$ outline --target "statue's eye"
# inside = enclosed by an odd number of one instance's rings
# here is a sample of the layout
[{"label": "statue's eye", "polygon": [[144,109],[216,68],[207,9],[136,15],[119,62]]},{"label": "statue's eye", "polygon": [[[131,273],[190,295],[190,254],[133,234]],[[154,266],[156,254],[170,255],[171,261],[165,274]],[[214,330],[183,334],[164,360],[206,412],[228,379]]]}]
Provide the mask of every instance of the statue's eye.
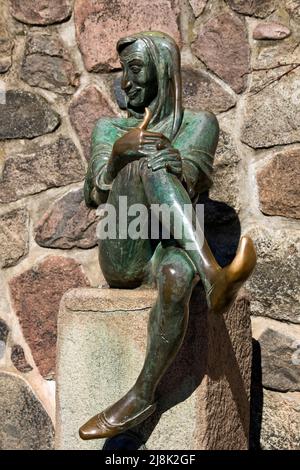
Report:
[{"label": "statue's eye", "polygon": [[140,72],[141,68],[140,66],[134,65],[130,67],[131,71],[136,74]]}]

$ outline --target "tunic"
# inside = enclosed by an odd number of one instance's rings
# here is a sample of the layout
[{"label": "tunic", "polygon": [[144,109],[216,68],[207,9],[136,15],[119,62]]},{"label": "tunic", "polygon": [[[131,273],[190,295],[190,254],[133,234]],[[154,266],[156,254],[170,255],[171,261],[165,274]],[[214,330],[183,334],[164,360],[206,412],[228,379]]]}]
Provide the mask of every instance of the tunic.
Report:
[{"label": "tunic", "polygon": [[[183,183],[194,203],[198,195],[208,190],[212,183],[212,175],[214,154],[218,143],[219,128],[217,119],[213,114],[207,111],[196,112],[188,110],[184,110],[182,122],[179,130],[175,138],[171,144],[180,151],[183,165]],[[140,120],[132,117],[130,118],[103,118],[99,119],[94,129],[92,136],[92,143],[91,156],[85,181],[84,190],[85,198],[87,205],[97,205],[102,202],[105,202],[108,196],[108,192],[110,188],[100,189],[95,185],[95,180],[104,171],[111,154],[113,145],[115,141],[131,129],[135,128],[140,124]],[[149,125],[149,130],[155,132],[159,132],[167,136],[170,135],[172,124],[172,114],[153,126]]]},{"label": "tunic", "polygon": [[[132,161],[122,168],[111,185],[101,184],[101,176],[105,170],[115,141],[131,129],[135,128],[142,122],[135,118],[101,118],[97,123],[93,132],[91,157],[84,187],[85,198],[87,205],[94,206],[106,203],[116,208],[116,228],[124,230],[129,226],[131,221],[129,216],[124,223],[122,216],[126,210],[120,210],[120,196],[125,196],[129,207],[137,203],[148,205],[140,173],[140,163],[143,159]],[[217,145],[219,129],[216,117],[211,113],[204,111],[196,113],[185,109],[180,129],[171,144],[180,151],[183,165],[183,178],[182,183],[187,191],[192,203],[196,203],[199,194],[207,190],[212,185],[212,169],[214,154]],[[173,245],[174,239],[166,240],[154,239],[150,237],[146,239],[117,236],[99,240],[99,261],[104,276],[111,287],[135,287],[150,280],[155,270],[154,266],[159,264],[164,246]],[[173,116],[169,116],[153,126],[149,125],[149,130],[162,133],[167,137],[171,134]],[[149,216],[145,216],[143,223],[147,224]],[[96,179],[100,180],[101,189],[96,183]],[[168,195],[162,193],[166,200]]]}]

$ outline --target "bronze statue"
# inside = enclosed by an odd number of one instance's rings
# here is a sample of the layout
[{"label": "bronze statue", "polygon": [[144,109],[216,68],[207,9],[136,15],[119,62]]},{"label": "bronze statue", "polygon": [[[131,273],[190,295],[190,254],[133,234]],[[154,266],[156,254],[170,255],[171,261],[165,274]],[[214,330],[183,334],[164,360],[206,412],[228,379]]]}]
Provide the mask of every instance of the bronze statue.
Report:
[{"label": "bronze statue", "polygon": [[[174,208],[169,239],[104,239],[99,241],[99,256],[102,272],[111,288],[135,288],[150,282],[155,283],[158,293],[157,300],[150,312],[147,349],[144,365],[133,387],[117,402],[91,419],[80,428],[81,439],[94,439],[114,436],[142,422],[156,410],[155,391],[160,380],[181,346],[187,326],[189,314],[189,301],[194,286],[201,280],[205,290],[208,306],[212,314],[219,314],[229,309],[233,302],[239,289],[252,272],[256,262],[255,250],[251,238],[241,237],[236,256],[230,265],[222,269],[215,259],[205,239],[201,244],[195,235],[193,219],[186,217],[183,209],[186,204],[196,204],[198,195],[208,190],[212,183],[212,165],[218,140],[219,128],[217,118],[208,111],[193,112],[182,107],[180,53],[175,41],[166,34],[155,32],[144,32],[118,40],[117,49],[123,70],[122,87],[127,97],[128,118],[101,118],[97,123],[92,136],[92,152],[85,184],[85,198],[88,206],[98,206],[106,201],[117,208],[120,196],[127,196],[128,204],[141,203],[150,209],[152,204],[166,204]],[[180,220],[185,228],[182,238],[176,238],[174,226],[176,220]]]}]

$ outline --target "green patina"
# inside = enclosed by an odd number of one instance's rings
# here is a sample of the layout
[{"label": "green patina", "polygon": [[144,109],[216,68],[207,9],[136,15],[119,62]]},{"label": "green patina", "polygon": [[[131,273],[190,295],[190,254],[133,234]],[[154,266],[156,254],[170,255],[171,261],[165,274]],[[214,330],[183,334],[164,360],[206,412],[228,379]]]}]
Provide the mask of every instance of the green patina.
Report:
[{"label": "green patina", "polygon": [[[138,424],[155,411],[155,392],[159,382],[181,346],[188,322],[190,296],[196,283],[201,279],[211,311],[220,312],[225,311],[233,301],[239,288],[255,266],[255,252],[251,240],[244,239],[240,251],[232,264],[222,270],[218,265],[204,237],[200,240],[194,229],[195,215],[190,220],[184,213],[184,205],[195,205],[199,194],[211,187],[213,159],[218,140],[219,128],[216,117],[208,111],[193,112],[182,108],[180,54],[175,42],[167,35],[161,33],[145,32],[121,39],[117,46],[123,70],[122,87],[127,97],[128,118],[103,118],[98,121],[92,136],[92,150],[84,190],[86,203],[91,206],[97,206],[103,203],[111,204],[116,210],[116,232],[124,228],[120,198],[126,195],[128,207],[138,203],[147,208],[140,225],[147,223],[154,204],[165,205],[174,209],[170,222],[170,237],[166,239],[120,237],[101,239],[99,243],[99,259],[102,271],[110,287],[121,288],[134,288],[150,282],[156,286],[158,293],[157,299],[151,310],[149,319],[147,352],[142,370],[135,384],[127,394],[103,413],[92,418],[79,430],[83,439],[110,437]],[[175,223],[180,220],[184,228],[181,239],[175,235]],[[164,228],[165,221],[159,215],[159,221]],[[132,223],[129,216],[125,224]]]}]

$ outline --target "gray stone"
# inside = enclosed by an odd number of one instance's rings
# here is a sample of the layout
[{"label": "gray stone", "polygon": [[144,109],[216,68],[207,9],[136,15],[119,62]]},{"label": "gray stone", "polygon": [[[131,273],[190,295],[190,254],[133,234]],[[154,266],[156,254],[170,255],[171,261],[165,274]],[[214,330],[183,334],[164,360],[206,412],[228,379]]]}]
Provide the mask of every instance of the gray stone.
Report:
[{"label": "gray stone", "polygon": [[97,245],[96,231],[97,225],[96,209],[87,208],[84,200],[83,189],[74,191],[71,191],[53,204],[38,223],[35,229],[36,233],[35,240],[39,245],[44,247],[70,249],[75,247],[82,248],[91,248]]},{"label": "gray stone", "polygon": [[0,338],[0,359],[2,359],[5,353],[6,345],[6,343],[2,340]]},{"label": "gray stone", "polygon": [[275,215],[300,219],[300,206],[299,202],[300,198],[300,147],[296,148],[290,149],[276,153],[271,160],[267,162],[257,174],[257,181],[259,194],[260,206],[263,213],[270,215]]},{"label": "gray stone", "polygon": [[4,73],[8,71],[11,66],[12,62],[12,51],[14,43],[7,29],[8,17],[8,3],[4,0],[0,0],[0,8],[1,12],[0,25],[0,73]]},{"label": "gray stone", "polygon": [[300,393],[286,393],[288,394],[273,392],[268,390],[264,390],[263,399],[263,408],[261,430],[261,448],[264,450],[300,450]]},{"label": "gray stone", "polygon": [[250,96],[255,95],[259,93],[269,86],[281,80],[281,78],[288,74],[298,66],[295,64],[291,64],[289,65],[284,65],[276,67],[259,70],[255,70],[252,74],[251,78],[250,91]]},{"label": "gray stone", "polygon": [[214,162],[213,185],[209,192],[210,197],[227,204],[238,212],[240,207],[239,192],[239,176],[238,165],[240,158],[236,147],[232,138],[228,133],[221,130],[217,149]]},{"label": "gray stone", "polygon": [[252,16],[252,15],[257,17],[264,18],[270,15],[274,11],[275,11],[278,4],[278,0],[226,0],[229,6],[235,11],[242,14]]},{"label": "gray stone", "polygon": [[248,95],[246,103],[244,122],[242,130],[242,141],[253,148],[264,148],[278,145],[289,144],[295,142],[300,142],[300,109],[299,105],[300,101],[299,87],[300,79],[300,70],[299,66],[295,66],[291,71],[285,71],[278,78],[271,80],[267,86],[258,87],[256,92]]},{"label": "gray stone", "polygon": [[0,267],[9,267],[14,265],[28,253],[28,225],[29,223],[27,210],[23,209],[15,209],[0,215]]},{"label": "gray stone", "polygon": [[78,151],[74,144],[70,139],[60,137],[52,143],[41,146],[34,146],[26,148],[25,152],[7,157],[5,161],[0,182],[0,202],[10,202],[32,194],[35,194],[50,188],[63,186],[84,179],[85,167]]},{"label": "gray stone", "polygon": [[11,8],[11,15],[18,20],[24,23],[32,25],[44,25],[62,22],[70,17],[72,10],[70,0],[10,0]]},{"label": "gray stone", "polygon": [[0,320],[0,340],[6,343],[9,331],[9,329],[5,321],[1,319]]},{"label": "gray stone", "polygon": [[207,0],[189,0],[190,5],[191,4],[195,17],[197,17],[201,15],[207,3]]},{"label": "gray stone", "polygon": [[265,70],[274,68],[276,70],[279,66],[286,65],[299,65],[299,60],[300,46],[298,37],[300,33],[296,33],[287,38],[283,41],[256,41],[252,49],[252,70],[264,71]]},{"label": "gray stone", "polygon": [[195,55],[204,62],[206,66],[231,86],[236,93],[241,93],[245,88],[247,81],[247,73],[250,71],[249,66],[250,52],[245,24],[241,18],[228,12],[225,12],[211,18],[203,24],[200,23],[196,38],[192,45],[192,50]]},{"label": "gray stone", "polygon": [[0,73],[4,73],[11,68],[11,55],[14,43],[10,37],[6,27],[6,16],[5,12],[6,8],[6,5],[3,5],[3,2],[0,2],[1,13],[0,24]]},{"label": "gray stone", "polygon": [[4,356],[6,345],[7,340],[9,332],[9,329],[7,325],[4,320],[0,319],[0,359]]},{"label": "gray stone", "polygon": [[35,396],[25,380],[12,374],[0,372],[0,407],[1,411],[0,430],[0,448],[7,450],[49,450],[53,448],[53,442],[54,430],[50,419],[42,405]]},{"label": "gray stone", "polygon": [[288,335],[276,329],[268,327],[258,339],[261,347],[262,369],[262,380],[263,386],[267,388],[284,392],[289,391],[300,391],[300,359],[297,348],[297,343],[300,347],[300,335]]},{"label": "gray stone", "polygon": [[217,113],[224,112],[236,105],[236,98],[229,93],[205,72],[185,68],[182,72],[183,88],[183,103],[185,107],[195,110],[204,109]]},{"label": "gray stone", "polygon": [[60,123],[60,117],[50,106],[48,102],[41,96],[24,91],[18,90],[8,90],[5,95],[5,103],[0,102],[0,139],[12,139],[31,138],[51,132],[57,128]]},{"label": "gray stone", "polygon": [[[135,430],[148,449],[177,449],[246,449],[248,444],[250,367],[251,361],[251,338],[249,318],[249,301],[242,295],[230,312],[223,317],[207,315],[207,308],[201,290],[197,288],[191,300],[190,323],[185,340],[180,352],[159,387],[158,409],[154,416]],[[89,418],[122,396],[132,385],[142,366],[146,343],[146,332],[149,309],[153,304],[156,294],[154,290],[78,289],[66,293],[61,304],[58,327],[57,390],[57,424],[56,449],[101,449],[104,440],[92,441],[81,441],[78,435],[78,428]],[[72,400],[70,400],[70,389],[72,389]]]},{"label": "gray stone", "polygon": [[76,88],[79,84],[79,73],[77,72],[68,52],[64,47],[62,42],[56,34],[35,33],[28,36],[26,43],[25,51],[21,69],[21,78],[32,86],[36,86],[50,90],[54,92],[65,94],[73,94]]},{"label": "gray stone", "polygon": [[291,18],[295,21],[299,23],[300,21],[300,4],[298,0],[286,0],[285,5],[285,7]]},{"label": "gray stone", "polygon": [[0,73],[4,73],[8,71],[11,66],[12,62],[12,51],[14,43],[9,38],[0,36]]},{"label": "gray stone", "polygon": [[254,315],[269,317],[274,319],[288,321],[294,323],[300,323],[300,313],[299,309],[300,301],[299,290],[300,278],[299,233],[295,230],[285,230],[270,232],[265,229],[256,228],[248,231],[254,242],[257,252],[257,265],[253,274],[249,281],[247,282],[247,286],[251,293],[251,310]]},{"label": "gray stone", "polygon": [[13,345],[11,352],[11,361],[18,371],[25,373],[29,372],[33,370],[32,366],[27,362],[24,351],[21,345]]}]

